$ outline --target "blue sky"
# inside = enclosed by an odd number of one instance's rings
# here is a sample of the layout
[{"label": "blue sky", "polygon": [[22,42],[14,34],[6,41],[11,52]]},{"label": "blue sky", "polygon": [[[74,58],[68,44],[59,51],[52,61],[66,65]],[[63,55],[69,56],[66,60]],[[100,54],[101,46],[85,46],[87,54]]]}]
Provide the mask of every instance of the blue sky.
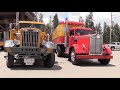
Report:
[{"label": "blue sky", "polygon": [[[79,21],[79,18],[81,15],[84,21],[86,17],[89,13],[90,12],[39,12],[40,13],[44,14],[43,15],[43,21],[46,23],[48,23],[50,15],[51,15],[52,19],[55,14],[56,13],[58,14],[58,17],[60,21],[66,20],[65,19],[66,17],[70,18],[68,19],[74,21]],[[102,27],[103,27],[103,23],[106,22],[108,22],[106,23],[110,25],[111,19],[111,12],[93,12],[93,16],[94,22],[95,25],[99,23],[100,22]],[[119,24],[120,26],[120,12],[113,12],[113,20],[114,22]]]}]

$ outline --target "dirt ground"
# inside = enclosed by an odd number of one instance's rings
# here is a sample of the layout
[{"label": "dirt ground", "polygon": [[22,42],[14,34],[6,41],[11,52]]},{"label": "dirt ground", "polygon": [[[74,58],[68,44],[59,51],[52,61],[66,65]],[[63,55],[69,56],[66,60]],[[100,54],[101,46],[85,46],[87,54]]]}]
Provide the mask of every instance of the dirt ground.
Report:
[{"label": "dirt ground", "polygon": [[113,51],[113,58],[108,65],[104,66],[100,65],[100,63],[96,60],[81,60],[81,63],[78,65],[72,65],[71,61],[70,63],[67,58],[60,58],[56,56],[55,59],[56,57],[55,65],[51,68],[44,68],[42,65],[42,64],[39,66],[27,66],[15,65],[14,68],[10,69],[6,67],[6,59],[4,57],[5,53],[1,51],[0,52],[0,78],[120,78],[120,51]]}]

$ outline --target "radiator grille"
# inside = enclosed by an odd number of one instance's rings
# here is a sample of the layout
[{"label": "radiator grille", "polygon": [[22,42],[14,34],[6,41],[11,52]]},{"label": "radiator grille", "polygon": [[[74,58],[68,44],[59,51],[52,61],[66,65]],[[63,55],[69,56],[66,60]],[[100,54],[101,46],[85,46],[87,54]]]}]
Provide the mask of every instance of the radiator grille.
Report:
[{"label": "radiator grille", "polygon": [[22,31],[22,47],[37,47],[38,43],[38,32],[34,30],[27,30],[25,31],[26,30]]},{"label": "radiator grille", "polygon": [[102,54],[102,47],[103,39],[102,35],[97,35],[99,36],[93,35],[91,35],[90,40],[90,54]]}]

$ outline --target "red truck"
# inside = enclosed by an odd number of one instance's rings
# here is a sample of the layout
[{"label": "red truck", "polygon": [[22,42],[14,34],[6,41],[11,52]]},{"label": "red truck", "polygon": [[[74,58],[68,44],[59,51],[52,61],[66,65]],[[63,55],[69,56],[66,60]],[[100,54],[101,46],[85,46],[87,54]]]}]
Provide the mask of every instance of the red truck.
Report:
[{"label": "red truck", "polygon": [[64,57],[65,55],[65,54],[69,56],[69,60],[75,65],[79,64],[79,61],[82,59],[99,59],[97,60],[101,63],[99,64],[105,65],[109,64],[110,60],[111,59],[113,58],[111,49],[105,45],[103,43],[103,36],[95,33],[93,31],[91,28],[86,28],[83,22],[68,21],[67,19],[67,21],[63,21],[59,23],[59,24],[53,32],[52,35],[52,41],[55,45],[57,53],[57,56],[60,57]]}]

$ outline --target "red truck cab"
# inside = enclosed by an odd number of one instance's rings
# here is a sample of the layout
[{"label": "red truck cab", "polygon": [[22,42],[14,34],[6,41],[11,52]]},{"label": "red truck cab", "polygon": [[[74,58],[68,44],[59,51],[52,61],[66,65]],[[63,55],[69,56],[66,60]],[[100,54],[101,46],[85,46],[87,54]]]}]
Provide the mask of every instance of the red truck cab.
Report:
[{"label": "red truck cab", "polygon": [[93,30],[89,28],[81,27],[76,27],[74,28],[69,28],[71,29],[67,32],[69,33],[68,36],[69,34],[68,41],[68,45],[67,45],[68,47],[65,53],[69,55],[69,59],[72,63],[73,64],[78,64],[80,59],[98,59],[98,61],[102,64],[107,65],[110,61],[111,57],[112,58],[114,57],[110,55],[113,53],[111,52],[110,48],[109,48],[104,45],[103,44],[103,39],[102,35],[101,35],[94,33],[93,34]]}]

